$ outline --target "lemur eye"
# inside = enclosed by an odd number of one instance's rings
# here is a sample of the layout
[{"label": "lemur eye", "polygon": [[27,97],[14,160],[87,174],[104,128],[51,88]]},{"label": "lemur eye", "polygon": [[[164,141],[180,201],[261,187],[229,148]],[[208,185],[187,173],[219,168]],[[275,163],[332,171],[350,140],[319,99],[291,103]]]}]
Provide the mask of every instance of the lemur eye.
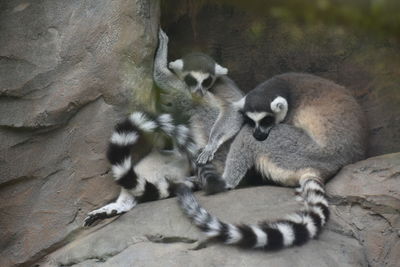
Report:
[{"label": "lemur eye", "polygon": [[189,86],[193,86],[197,85],[197,81],[192,75],[188,74],[189,75],[186,75],[184,79],[185,83]]},{"label": "lemur eye", "polygon": [[245,124],[247,124],[252,127],[255,127],[255,122],[247,116],[246,115],[242,115],[244,116],[244,120]]},{"label": "lemur eye", "polygon": [[260,120],[259,124],[262,126],[268,126],[274,123],[275,122],[275,118],[272,116],[267,116],[265,117],[261,120]]},{"label": "lemur eye", "polygon": [[207,79],[203,80],[202,85],[204,87],[209,87],[211,84],[213,79],[212,79],[210,75]]}]

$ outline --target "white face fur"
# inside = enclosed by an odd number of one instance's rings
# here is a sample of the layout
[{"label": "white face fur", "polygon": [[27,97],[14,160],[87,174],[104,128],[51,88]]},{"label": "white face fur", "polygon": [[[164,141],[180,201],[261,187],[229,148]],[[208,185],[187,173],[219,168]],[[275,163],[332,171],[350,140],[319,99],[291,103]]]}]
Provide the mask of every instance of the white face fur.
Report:
[{"label": "white face fur", "polygon": [[260,121],[266,117],[267,115],[272,117],[275,116],[271,113],[265,112],[245,112],[246,116],[251,119],[255,123],[256,127],[259,127],[260,123]]}]

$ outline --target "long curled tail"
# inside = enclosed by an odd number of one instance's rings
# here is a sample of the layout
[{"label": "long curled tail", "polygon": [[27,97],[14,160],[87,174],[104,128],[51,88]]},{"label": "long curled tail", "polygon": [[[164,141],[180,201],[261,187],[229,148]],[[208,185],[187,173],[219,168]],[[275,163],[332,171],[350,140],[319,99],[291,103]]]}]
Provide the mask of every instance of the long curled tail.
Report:
[{"label": "long curled tail", "polygon": [[237,245],[244,248],[258,248],[266,250],[277,250],[286,247],[305,244],[309,239],[317,237],[323,227],[329,219],[328,201],[327,201],[323,184],[316,179],[306,179],[301,182],[301,186],[299,192],[304,202],[304,210],[290,215],[283,219],[272,222],[263,222],[256,225],[237,225],[224,223],[201,207],[190,189],[182,184],[177,191],[178,201],[185,214],[209,237],[231,245]]},{"label": "long curled tail", "polygon": [[184,124],[179,124],[175,122],[170,114],[162,114],[156,117],[144,112],[133,112],[128,118],[117,124],[110,140],[107,153],[107,157],[112,166],[112,173],[117,183],[121,186],[126,189],[134,190],[138,184],[143,184],[138,181],[138,178],[134,170],[134,163],[130,153],[136,145],[141,145],[139,139],[143,134],[148,133],[161,132],[172,138],[179,149],[188,155],[191,160],[194,160],[197,150],[196,145],[191,137],[189,128]]}]

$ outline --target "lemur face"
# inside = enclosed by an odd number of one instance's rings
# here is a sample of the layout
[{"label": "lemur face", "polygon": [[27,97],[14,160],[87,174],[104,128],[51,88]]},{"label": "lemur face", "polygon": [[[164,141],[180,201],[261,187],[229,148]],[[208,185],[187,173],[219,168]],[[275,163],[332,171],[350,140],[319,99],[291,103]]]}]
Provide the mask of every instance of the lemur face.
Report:
[{"label": "lemur face", "polygon": [[266,103],[262,101],[258,98],[256,99],[251,96],[247,95],[241,100],[233,104],[240,109],[238,110],[243,114],[245,123],[254,128],[253,132],[253,136],[256,140],[260,141],[264,141],[268,136],[273,126],[277,124],[282,122],[286,116],[288,109],[288,104],[285,98],[280,96],[276,96],[270,103]]},{"label": "lemur face", "polygon": [[253,136],[256,140],[261,141],[265,140],[268,136],[273,126],[275,121],[275,115],[267,112],[243,112],[243,114],[245,118],[245,122],[255,129],[253,131]]},{"label": "lemur face", "polygon": [[174,70],[174,71],[178,76],[186,85],[188,89],[194,95],[202,97],[206,94],[208,90],[212,87],[219,76],[226,75],[228,72],[228,70],[216,63],[213,59],[206,55],[201,53],[193,53],[187,55],[181,59],[179,59],[169,63],[169,67]]},{"label": "lemur face", "polygon": [[216,79],[215,75],[198,71],[190,71],[184,73],[184,81],[191,93],[201,97],[205,95],[208,90],[212,87]]}]

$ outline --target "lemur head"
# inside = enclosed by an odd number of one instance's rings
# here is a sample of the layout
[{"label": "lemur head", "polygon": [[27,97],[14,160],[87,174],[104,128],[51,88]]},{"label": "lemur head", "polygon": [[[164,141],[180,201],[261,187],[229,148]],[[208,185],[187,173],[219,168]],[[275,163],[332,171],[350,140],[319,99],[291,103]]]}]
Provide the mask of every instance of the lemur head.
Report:
[{"label": "lemur head", "polygon": [[200,96],[204,96],[207,91],[213,86],[217,78],[228,73],[228,70],[218,64],[210,57],[204,54],[200,53],[192,53],[187,55],[182,58],[169,63],[169,66],[188,87],[191,93]]},{"label": "lemur head", "polygon": [[272,87],[261,84],[260,86],[250,92],[244,97],[234,104],[243,115],[247,124],[254,128],[253,135],[258,141],[262,141],[267,138],[273,126],[283,121],[287,115],[288,109],[288,89],[278,84],[273,84],[278,87]]}]

